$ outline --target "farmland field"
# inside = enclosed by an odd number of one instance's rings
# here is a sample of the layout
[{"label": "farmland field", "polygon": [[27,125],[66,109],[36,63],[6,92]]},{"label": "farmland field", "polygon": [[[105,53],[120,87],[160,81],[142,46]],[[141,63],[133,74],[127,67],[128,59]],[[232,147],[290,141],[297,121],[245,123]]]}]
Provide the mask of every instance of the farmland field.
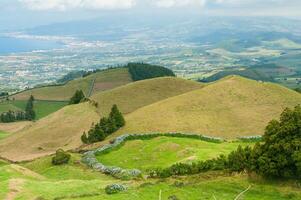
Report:
[{"label": "farmland field", "polygon": [[207,142],[195,139],[166,137],[159,137],[151,140],[138,140],[128,141],[121,147],[104,154],[97,155],[98,160],[102,163],[109,166],[116,166],[128,169],[135,168],[143,170],[160,167],[167,167],[178,162],[189,162],[202,160],[206,160],[218,157],[221,153],[225,155],[234,150],[240,145],[245,146],[250,143],[238,142],[227,142],[219,143]]}]

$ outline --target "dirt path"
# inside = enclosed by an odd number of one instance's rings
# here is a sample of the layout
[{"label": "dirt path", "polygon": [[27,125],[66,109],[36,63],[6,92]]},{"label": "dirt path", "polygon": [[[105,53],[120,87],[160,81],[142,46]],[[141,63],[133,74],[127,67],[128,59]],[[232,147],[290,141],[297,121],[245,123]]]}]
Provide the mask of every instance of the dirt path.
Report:
[{"label": "dirt path", "polygon": [[40,180],[44,180],[45,178],[45,177],[39,174],[24,167],[18,165],[12,164],[11,163],[11,168],[25,176],[27,176],[35,178]]},{"label": "dirt path", "polygon": [[6,200],[14,200],[17,196],[18,194],[21,190],[24,183],[24,180],[22,179],[11,179],[9,182],[9,191],[5,199]]}]

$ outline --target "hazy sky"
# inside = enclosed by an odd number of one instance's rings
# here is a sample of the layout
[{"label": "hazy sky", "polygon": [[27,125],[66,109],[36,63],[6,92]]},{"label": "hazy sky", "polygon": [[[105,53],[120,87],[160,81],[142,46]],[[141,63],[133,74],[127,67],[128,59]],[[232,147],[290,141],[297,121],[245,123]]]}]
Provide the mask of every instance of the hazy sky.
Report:
[{"label": "hazy sky", "polygon": [[20,28],[56,22],[75,20],[96,17],[102,13],[116,13],[124,11],[136,12],[137,10],[150,12],[158,10],[165,12],[171,12],[175,10],[182,10],[198,12],[205,15],[221,15],[266,16],[294,16],[301,17],[301,0],[0,0],[0,30],[15,28]]}]

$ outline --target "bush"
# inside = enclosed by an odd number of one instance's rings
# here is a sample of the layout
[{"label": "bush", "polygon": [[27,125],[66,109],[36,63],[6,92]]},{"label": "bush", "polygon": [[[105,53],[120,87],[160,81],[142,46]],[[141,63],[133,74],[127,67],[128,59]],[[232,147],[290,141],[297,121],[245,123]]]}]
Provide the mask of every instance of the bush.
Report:
[{"label": "bush", "polygon": [[67,153],[63,150],[62,149],[58,149],[56,152],[55,156],[52,159],[52,164],[54,165],[58,165],[67,164],[69,161],[71,157],[71,155]]},{"label": "bush", "polygon": [[120,184],[114,184],[106,186],[105,191],[107,194],[114,194],[118,193],[122,191],[125,191],[126,189],[126,187]]}]

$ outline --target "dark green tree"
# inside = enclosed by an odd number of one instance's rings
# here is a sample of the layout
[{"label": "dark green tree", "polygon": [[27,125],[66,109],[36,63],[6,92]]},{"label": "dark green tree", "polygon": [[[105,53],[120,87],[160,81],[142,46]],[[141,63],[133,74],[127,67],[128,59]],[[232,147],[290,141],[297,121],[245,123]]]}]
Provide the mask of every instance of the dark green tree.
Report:
[{"label": "dark green tree", "polygon": [[32,121],[30,120],[34,120],[36,116],[36,114],[34,110],[34,96],[33,98],[32,94],[27,102],[25,110],[26,119]]},{"label": "dark green tree", "polygon": [[122,114],[119,110],[116,104],[114,104],[111,110],[111,112],[109,118],[115,121],[115,124],[118,129],[124,126],[125,124],[125,120]]},{"label": "dark green tree", "polygon": [[85,99],[85,96],[82,90],[77,90],[73,96],[71,98],[69,102],[69,105],[73,104],[77,104],[81,102],[81,101]]}]

